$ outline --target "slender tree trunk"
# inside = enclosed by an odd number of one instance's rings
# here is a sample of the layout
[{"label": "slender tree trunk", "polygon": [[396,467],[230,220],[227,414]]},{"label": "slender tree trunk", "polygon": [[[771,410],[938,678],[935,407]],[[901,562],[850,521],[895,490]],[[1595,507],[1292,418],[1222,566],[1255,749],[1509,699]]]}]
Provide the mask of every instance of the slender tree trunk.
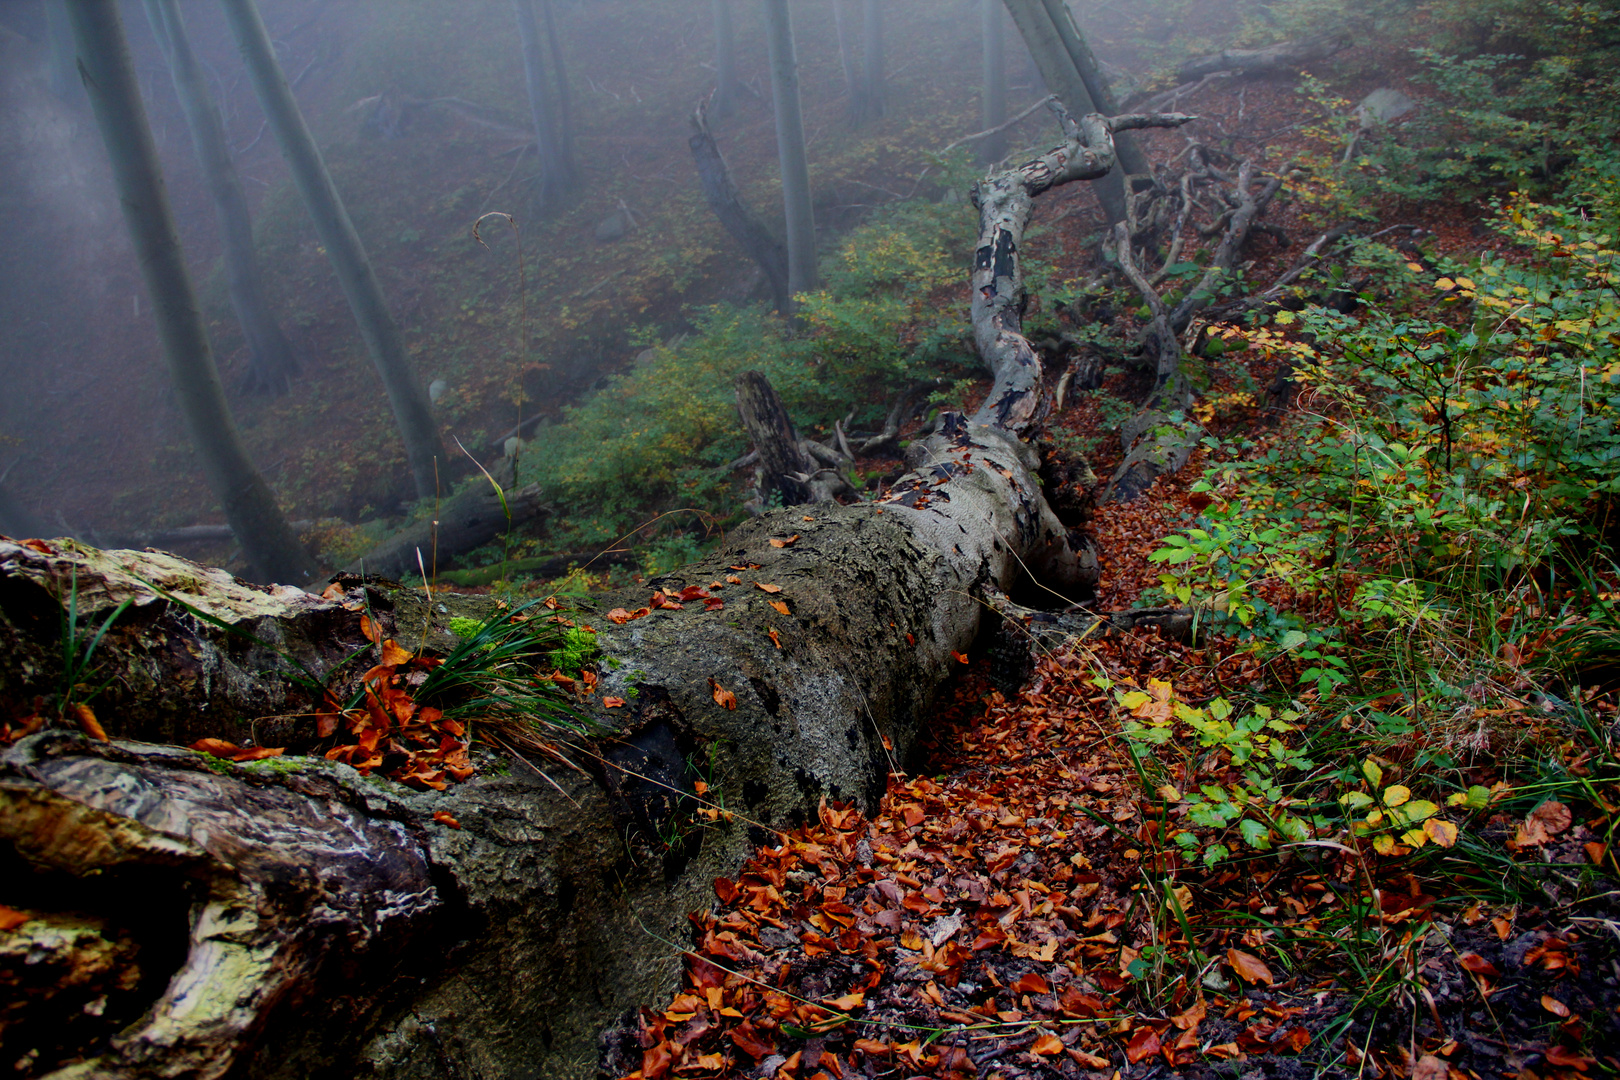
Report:
[{"label": "slender tree trunk", "polygon": [[263,286],[248,206],[218,112],[185,30],[178,0],[146,0],[146,11],[155,36],[165,52],[200,167],[214,203],[219,226],[229,294],[250,353],[249,389],[278,394],[285,393],[300,364],[270,309]]},{"label": "slender tree trunk", "polygon": [[533,0],[513,0],[523,57],[525,74],[540,166],[537,206],[543,211],[553,210],[568,197],[575,185],[571,159],[566,150],[561,125],[561,116],[534,13]]},{"label": "slender tree trunk", "polygon": [[863,69],[862,82],[864,115],[868,118],[882,117],[885,111],[884,86],[885,53],[884,30],[880,0],[863,0]]},{"label": "slender tree trunk", "polygon": [[844,0],[832,0],[832,8],[840,61],[849,102],[849,115],[852,122],[858,123],[864,111],[864,88],[860,77],[857,72],[844,14]]},{"label": "slender tree trunk", "polygon": [[767,38],[771,67],[779,156],[783,177],[783,192],[789,265],[790,290],[796,294],[813,290],[817,287],[816,240],[800,100],[796,55],[787,0],[764,0]]},{"label": "slender tree trunk", "polygon": [[706,201],[725,229],[762,270],[769,284],[777,311],[784,315],[791,314],[792,296],[788,281],[788,261],[786,248],[765,223],[743,201],[726,161],[720,152],[707,123],[706,109],[701,101],[690,121],[692,132],[689,143]]},{"label": "slender tree trunk", "polygon": [[540,0],[542,17],[545,28],[556,89],[556,100],[558,123],[559,151],[562,156],[562,169],[571,186],[577,186],[579,172],[574,154],[573,100],[564,54],[557,29],[551,0]]},{"label": "slender tree trunk", "polygon": [[402,337],[386,303],[368,257],[276,59],[262,21],[252,0],[222,0],[222,5],[256,93],[334,269],[386,391],[403,440],[418,498],[431,498],[438,492],[438,470],[448,461],[425,389],[413,373]]},{"label": "slender tree trunk", "polygon": [[[1110,116],[1118,114],[1118,104],[1095,56],[1074,21],[1072,11],[1065,0],[1043,0],[1057,32],[1092,100],[1097,111]],[[1127,175],[1146,175],[1151,173],[1151,167],[1132,134],[1123,131],[1116,136],[1116,150],[1121,168]]]},{"label": "slender tree trunk", "polygon": [[272,580],[301,585],[310,584],[317,568],[288,523],[269,488],[252,463],[239,438],[224,396],[168,203],[163,177],[125,38],[117,0],[76,0],[69,9],[81,75],[108,153],[120,202],[145,281],[179,404],[208,481],[256,574]]},{"label": "slender tree trunk", "polygon": [[48,57],[48,74],[50,89],[56,96],[65,100],[76,100],[82,89],[76,71],[72,30],[67,13],[67,0],[41,0],[47,31]]},{"label": "slender tree trunk", "polygon": [[712,0],[716,37],[716,57],[717,83],[713,109],[719,117],[728,117],[735,111],[740,92],[737,70],[735,33],[730,0]]},{"label": "slender tree trunk", "polygon": [[[1072,116],[1083,116],[1098,110],[1043,0],[1004,0],[1005,6],[1015,22],[1049,91],[1054,94]],[[1091,186],[1111,224],[1126,219],[1124,175],[1117,169]]]},{"label": "slender tree trunk", "polygon": [[[1007,119],[1006,71],[1004,30],[1003,26],[1004,14],[1001,0],[980,0],[982,23],[982,58],[983,88],[981,102],[981,131],[999,128]],[[983,139],[980,150],[981,160],[985,165],[1000,161],[1006,154],[1006,134],[998,132]]]}]

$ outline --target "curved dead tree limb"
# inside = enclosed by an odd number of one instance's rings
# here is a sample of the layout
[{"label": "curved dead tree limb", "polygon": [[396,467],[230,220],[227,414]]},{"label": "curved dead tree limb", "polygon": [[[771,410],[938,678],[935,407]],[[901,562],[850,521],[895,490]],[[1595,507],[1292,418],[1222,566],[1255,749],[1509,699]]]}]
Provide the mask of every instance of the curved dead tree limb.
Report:
[{"label": "curved dead tree limb", "polygon": [[1122,222],[1115,229],[1115,244],[1120,266],[1149,308],[1153,318],[1146,338],[1154,356],[1155,386],[1142,410],[1122,427],[1121,437],[1126,456],[1109,481],[1101,502],[1128,502],[1145,492],[1159,475],[1179,471],[1202,436],[1202,430],[1183,415],[1192,402],[1192,387],[1185,370],[1186,363],[1164,302],[1134,261],[1130,232]]},{"label": "curved dead tree limb", "polygon": [[978,351],[996,381],[972,422],[999,427],[1020,438],[1041,420],[1044,403],[1040,390],[1043,373],[1042,363],[1021,330],[1025,302],[1020,249],[1036,196],[1053,187],[1080,180],[1093,180],[1107,174],[1116,165],[1111,135],[1114,131],[1179,126],[1195,118],[1181,114],[1132,114],[1108,119],[1093,113],[1076,122],[1055,102],[1050,106],[1064,128],[1067,142],[1028,163],[976,183],[972,198],[980,214],[980,234],[972,270],[972,322]]},{"label": "curved dead tree limb", "polygon": [[1240,165],[1233,192],[1237,204],[1232,210],[1221,241],[1217,247],[1203,276],[1169,315],[1169,326],[1178,335],[1186,330],[1194,315],[1212,303],[1220,279],[1231,272],[1252,230],[1253,225],[1282,186],[1282,177],[1269,177],[1255,190],[1253,182],[1253,163],[1246,160]]},{"label": "curved dead tree limb", "polygon": [[1240,70],[1246,73],[1259,73],[1277,70],[1293,70],[1312,62],[1325,59],[1350,46],[1350,37],[1343,35],[1330,35],[1301,41],[1285,41],[1257,49],[1231,49],[1197,58],[1184,64],[1178,71],[1178,79],[1184,83],[1220,72]]},{"label": "curved dead tree limb", "polygon": [[776,310],[783,314],[791,313],[792,303],[789,282],[787,249],[771,228],[744,203],[725,159],[719,150],[707,122],[708,98],[699,103],[690,120],[692,130],[689,143],[706,201],[723,226],[744,251],[762,270],[769,284]]}]

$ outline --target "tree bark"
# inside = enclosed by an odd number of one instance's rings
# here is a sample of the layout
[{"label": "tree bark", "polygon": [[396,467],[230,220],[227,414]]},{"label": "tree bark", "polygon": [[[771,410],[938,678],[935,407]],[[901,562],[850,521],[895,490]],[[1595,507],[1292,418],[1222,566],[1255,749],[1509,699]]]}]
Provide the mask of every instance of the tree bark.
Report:
[{"label": "tree bark", "polygon": [[794,294],[812,291],[817,287],[816,238],[799,90],[798,68],[787,0],[763,0],[771,70],[778,146],[782,177],[789,273],[789,290]]},{"label": "tree bark", "polygon": [[717,76],[714,106],[716,114],[722,118],[731,116],[734,112],[741,94],[737,66],[735,33],[731,0],[712,0],[716,37],[716,68]]},{"label": "tree bark", "polygon": [[167,60],[201,170],[215,206],[229,293],[250,354],[247,389],[283,395],[301,366],[270,308],[263,285],[248,206],[218,111],[188,37],[177,0],[145,0],[148,19]]},{"label": "tree bark", "polygon": [[[775,829],[808,820],[828,798],[869,806],[932,715],[933,693],[978,633],[986,602],[1036,573],[1057,590],[1080,591],[1096,570],[1068,546],[1035,478],[1036,454],[1018,438],[1037,421],[1040,365],[1017,329],[1016,310],[978,302],[982,291],[1009,298],[1022,288],[1016,249],[1037,194],[1057,184],[1105,175],[1114,163],[1108,121],[1094,115],[1065,125],[1066,145],[979,186],[984,243],[974,269],[975,319],[999,388],[972,419],[950,414],[912,449],[916,468],[877,503],[775,511],[733,532],[714,556],[569,615],[598,629],[600,705],[583,703],[616,736],[558,748],[581,768],[539,767],[491,743],[478,776],[441,794],[414,791],[314,757],[236,765],[131,740],[159,733],[134,711],[105,707],[111,744],[45,730],[0,753],[0,832],[24,861],[17,891],[65,874],[84,884],[136,882],[174,930],[167,953],[151,950],[158,985],[64,1052],[83,1056],[64,1077],[384,1075],[409,1080],[478,1075],[591,1076],[597,1033],[630,1007],[663,995],[678,977],[685,913],[707,901],[711,882]],[[292,658],[341,695],[373,658],[349,655],[367,625],[410,650],[444,643],[443,621],[493,604],[353,582],[333,600],[250,589],[166,555],[0,545],[0,699],[25,700],[54,680],[61,598],[76,580],[89,623],[127,598],[133,604],[105,646],[123,671],[201,665],[210,675],[160,684],[164,701],[208,700],[210,708],[171,709],[194,729],[216,716],[296,754],[321,744],[286,672]],[[167,580],[206,621],[146,583]],[[712,603],[669,603],[692,587]],[[694,811],[705,803],[723,816],[709,826]],[[266,708],[265,695],[280,686],[286,705]],[[1123,118],[1119,129],[1172,119]],[[253,631],[254,647],[220,625]]]},{"label": "tree bark", "polygon": [[277,61],[253,0],[220,0],[246,67],[247,73],[333,267],[386,392],[403,440],[418,498],[433,498],[439,488],[439,471],[448,461],[425,389],[413,372],[402,337],[388,307],[367,255]]},{"label": "tree bark", "polygon": [[692,131],[689,143],[706,201],[725,229],[764,273],[770,288],[776,310],[783,315],[791,314],[792,306],[787,249],[767,225],[743,201],[728,166],[708,128],[706,104],[701,101],[690,119]]},{"label": "tree bark", "polygon": [[[1043,0],[1003,0],[1025,42],[1048,89],[1072,116],[1085,116],[1098,110],[1057,27]],[[1122,174],[1117,172],[1092,186],[1110,225],[1126,218],[1125,186]]]},{"label": "tree bark", "polygon": [[111,164],[119,199],[151,302],[178,403],[208,482],[257,576],[300,585],[311,582],[316,569],[241,442],[224,395],[169,206],[165,186],[115,0],[85,0],[69,7],[80,72]]},{"label": "tree bark", "polygon": [[1005,39],[1003,23],[1004,11],[1000,0],[980,0],[982,27],[982,65],[983,87],[981,99],[981,130],[995,132],[985,138],[980,148],[980,162],[988,165],[1001,161],[1007,153],[1005,132],[998,130],[1007,118]]},{"label": "tree bark", "polygon": [[858,123],[862,114],[863,84],[857,72],[853,49],[845,21],[844,0],[833,0],[832,9],[840,63],[844,79],[846,92],[849,103],[849,116],[852,123]]}]

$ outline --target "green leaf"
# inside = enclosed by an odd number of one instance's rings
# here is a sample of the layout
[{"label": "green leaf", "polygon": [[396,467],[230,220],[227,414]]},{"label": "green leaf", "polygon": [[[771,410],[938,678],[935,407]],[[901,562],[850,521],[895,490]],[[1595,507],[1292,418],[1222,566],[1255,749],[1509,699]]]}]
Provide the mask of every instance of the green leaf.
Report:
[{"label": "green leaf", "polygon": [[1245,842],[1252,848],[1259,850],[1269,850],[1271,846],[1269,827],[1252,819],[1244,819],[1239,825],[1239,830]]}]

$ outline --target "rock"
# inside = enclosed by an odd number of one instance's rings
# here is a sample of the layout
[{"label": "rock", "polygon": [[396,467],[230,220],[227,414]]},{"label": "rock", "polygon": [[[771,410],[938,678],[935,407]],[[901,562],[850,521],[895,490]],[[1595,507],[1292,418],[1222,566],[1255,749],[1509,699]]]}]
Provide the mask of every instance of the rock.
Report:
[{"label": "rock", "polygon": [[621,239],[626,235],[628,226],[623,214],[616,212],[600,221],[594,231],[595,239],[600,242],[613,242]]},{"label": "rock", "polygon": [[1356,106],[1354,111],[1363,130],[1390,123],[1413,111],[1417,106],[1413,100],[1401,91],[1390,88],[1380,88],[1370,93]]},{"label": "rock", "polygon": [[429,398],[432,403],[437,404],[440,400],[449,390],[449,383],[445,380],[441,378],[432,381],[429,385],[428,390]]}]

